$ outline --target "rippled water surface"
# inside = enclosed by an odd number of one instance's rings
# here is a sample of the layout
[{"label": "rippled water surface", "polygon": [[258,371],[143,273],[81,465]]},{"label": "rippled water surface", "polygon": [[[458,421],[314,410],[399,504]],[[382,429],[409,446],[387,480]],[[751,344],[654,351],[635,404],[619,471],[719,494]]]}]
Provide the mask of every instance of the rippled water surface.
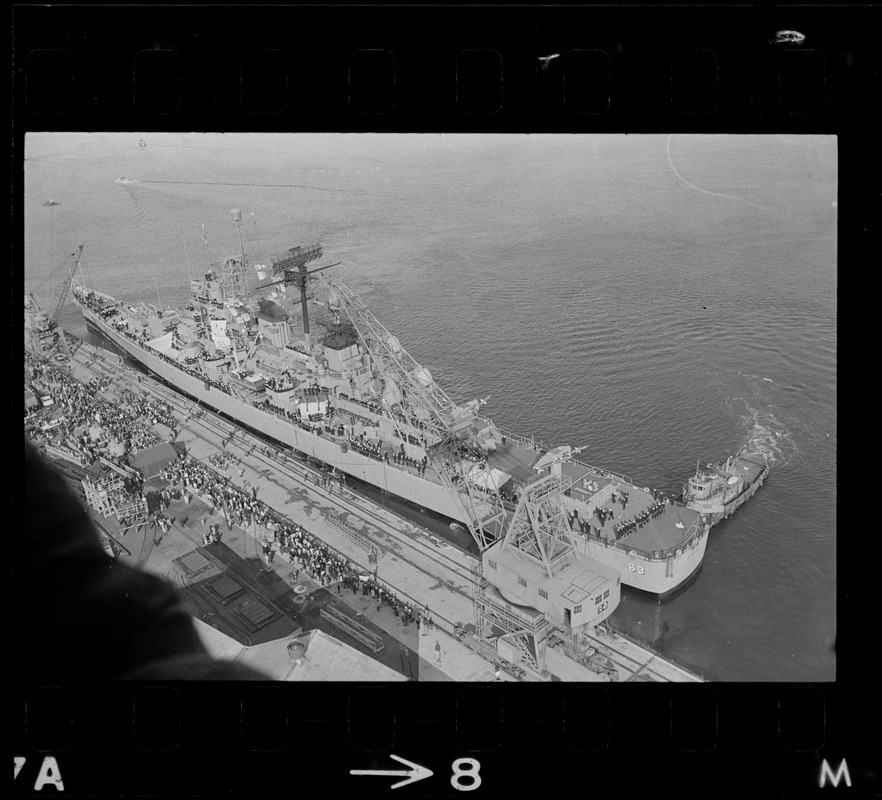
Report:
[{"label": "rippled water surface", "polygon": [[[487,410],[500,428],[538,436],[548,444],[586,445],[590,461],[633,476],[640,484],[678,489],[697,463],[753,447],[774,462],[768,482],[747,505],[712,531],[701,573],[686,589],[661,603],[627,590],[612,622],[711,679],[815,681],[835,678],[836,252],[836,142],[832,137],[718,136],[477,137],[147,135],[147,148],[137,148],[138,135],[33,135],[26,144],[26,284],[51,308],[61,282],[56,266],[82,242],[84,278],[95,288],[126,299],[179,304],[208,259],[239,249],[229,209],[242,208],[245,249],[269,254],[318,240],[341,266],[341,275],[456,401],[492,395]],[[83,336],[86,328],[70,303],[61,321]],[[117,186],[119,175],[138,182]]]}]

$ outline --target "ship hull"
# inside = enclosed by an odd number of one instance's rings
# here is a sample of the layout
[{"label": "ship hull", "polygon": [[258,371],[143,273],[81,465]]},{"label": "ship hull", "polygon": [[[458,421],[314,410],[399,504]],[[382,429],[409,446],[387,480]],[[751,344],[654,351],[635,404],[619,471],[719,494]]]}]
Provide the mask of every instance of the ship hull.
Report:
[{"label": "ship hull", "polygon": [[[344,453],[335,441],[309,432],[271,413],[252,406],[188,373],[112,328],[88,307],[78,304],[87,323],[121,350],[178,391],[256,431],[277,442],[424,509],[428,509],[449,519],[467,525],[468,517],[462,505],[445,487],[365,456],[350,448]],[[687,547],[665,559],[654,559],[626,549],[622,544],[608,544],[576,537],[578,550],[618,570],[624,585],[654,595],[664,596],[681,587],[695,574],[702,560],[707,542],[706,532],[694,537]]]},{"label": "ship hull", "polygon": [[444,516],[464,522],[464,511],[441,485],[437,485],[363,455],[350,448],[344,455],[338,444],[331,439],[313,434],[270,413],[255,407],[213,386],[207,388],[203,379],[186,373],[158,355],[154,355],[103,323],[91,310],[83,308],[84,317],[100,333],[153,373],[181,392],[278,442],[315,459],[333,466],[338,470]]},{"label": "ship hull", "polygon": [[656,559],[616,545],[606,544],[593,538],[587,541],[585,552],[590,556],[618,570],[622,578],[622,583],[630,587],[649,594],[664,597],[683,587],[697,572],[703,560],[708,540],[707,527],[704,531],[694,536],[687,545],[674,552],[669,558]]}]

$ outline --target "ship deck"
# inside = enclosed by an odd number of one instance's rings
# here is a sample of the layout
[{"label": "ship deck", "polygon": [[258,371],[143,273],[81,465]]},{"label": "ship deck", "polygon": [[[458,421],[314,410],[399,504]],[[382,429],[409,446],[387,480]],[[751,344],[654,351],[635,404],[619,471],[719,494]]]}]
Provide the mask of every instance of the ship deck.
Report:
[{"label": "ship deck", "polygon": [[753,483],[759,476],[766,467],[765,463],[750,458],[745,456],[737,457],[736,464],[738,468],[737,473],[739,477],[746,478],[748,483]]},{"label": "ship deck", "polygon": [[[651,492],[627,482],[626,478],[576,461],[567,461],[562,464],[562,472],[573,480],[572,497],[585,503],[594,498],[596,506],[612,513],[612,518],[603,524],[593,515],[590,522],[605,540],[615,542],[614,524],[631,520],[650,508],[654,501]],[[680,504],[667,503],[660,515],[647,521],[641,528],[637,528],[619,539],[619,544],[627,547],[649,552],[669,550],[683,543],[689,536],[699,517],[699,513]],[[621,503],[610,498],[608,489],[604,491],[610,484],[617,490],[623,490],[628,496],[627,506],[623,509]],[[592,493],[581,488],[582,479],[595,482],[599,488]],[[597,503],[596,498],[603,498],[602,502]]]},{"label": "ship deck", "polygon": [[532,469],[532,465],[538,458],[540,454],[523,446],[509,438],[505,438],[505,443],[497,446],[496,450],[489,454],[487,458],[488,467],[500,470],[511,476],[512,482],[518,484],[529,482],[536,476],[536,472]]},{"label": "ship deck", "polygon": [[[652,493],[634,485],[631,478],[573,460],[561,462],[561,474],[571,479],[570,498],[587,506],[602,508],[612,513],[613,517],[604,523],[592,515],[590,521],[601,537],[609,542],[615,542],[614,524],[624,521],[629,521],[650,508],[654,501]],[[677,548],[692,534],[699,517],[699,513],[680,504],[670,503],[665,505],[663,512],[619,539],[618,545],[646,552],[666,551]],[[532,467],[541,454],[522,442],[508,438],[487,458],[488,466],[501,470],[512,476],[512,486],[522,485],[535,479],[537,473]],[[611,501],[609,485],[628,494],[627,508],[623,509],[620,503]],[[597,484],[596,490],[585,489],[583,481]],[[578,524],[574,522],[572,531],[581,536]],[[488,530],[500,533],[490,524]]]}]

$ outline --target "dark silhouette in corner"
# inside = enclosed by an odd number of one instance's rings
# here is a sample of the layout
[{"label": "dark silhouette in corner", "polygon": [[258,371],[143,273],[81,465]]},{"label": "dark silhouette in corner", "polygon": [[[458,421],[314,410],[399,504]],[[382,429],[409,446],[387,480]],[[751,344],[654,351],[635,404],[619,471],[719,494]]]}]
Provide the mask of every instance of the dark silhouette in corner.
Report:
[{"label": "dark silhouette in corner", "polygon": [[212,659],[199,640],[193,623],[172,585],[165,580],[117,562],[102,549],[98,535],[84,508],[69,490],[58,472],[25,440],[24,530],[10,532],[14,542],[14,570],[15,680],[20,684],[39,685],[85,681],[128,680],[267,680],[261,673],[233,662]]}]

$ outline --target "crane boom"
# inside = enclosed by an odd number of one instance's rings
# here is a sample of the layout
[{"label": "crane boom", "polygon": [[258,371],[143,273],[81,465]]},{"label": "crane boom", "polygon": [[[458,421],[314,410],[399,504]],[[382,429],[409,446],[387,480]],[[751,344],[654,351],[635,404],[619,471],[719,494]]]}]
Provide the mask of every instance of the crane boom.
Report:
[{"label": "crane boom", "polygon": [[84,246],[81,244],[78,248],[77,252],[71,255],[75,260],[73,269],[68,271],[68,275],[66,276],[54,311],[50,319],[53,323],[57,323],[59,317],[74,276],[79,266],[80,260]]}]

